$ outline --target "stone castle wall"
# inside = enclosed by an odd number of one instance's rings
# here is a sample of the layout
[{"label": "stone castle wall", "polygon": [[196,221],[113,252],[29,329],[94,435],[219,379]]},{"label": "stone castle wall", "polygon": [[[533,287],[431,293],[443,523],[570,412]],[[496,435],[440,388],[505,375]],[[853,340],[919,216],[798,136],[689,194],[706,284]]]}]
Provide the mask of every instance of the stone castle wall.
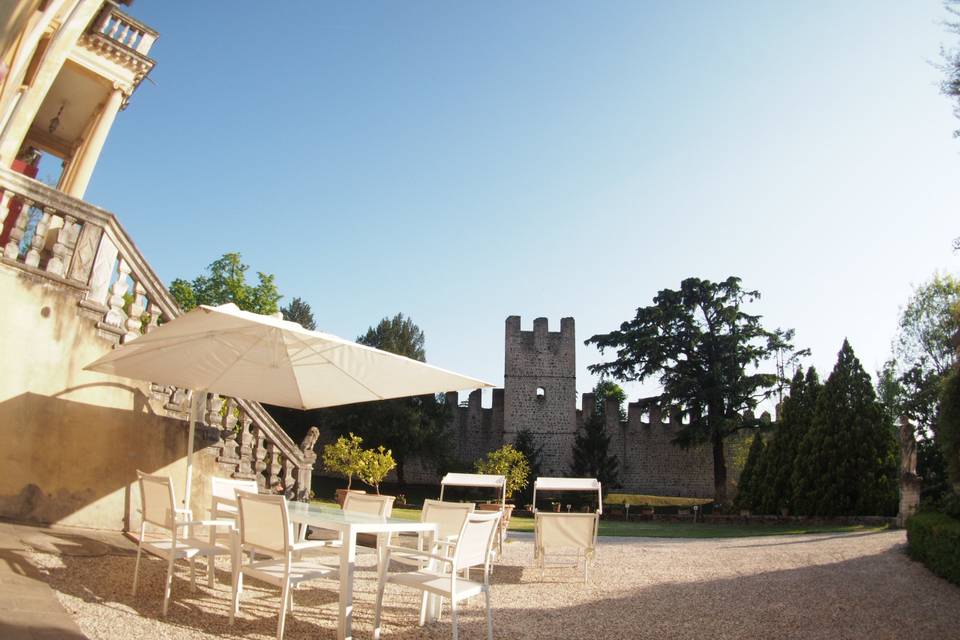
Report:
[{"label": "stone castle wall", "polygon": [[[558,332],[551,332],[546,318],[535,318],[532,331],[522,329],[519,315],[506,318],[504,389],[493,389],[491,407],[482,407],[480,390],[472,391],[462,404],[457,393],[448,393],[445,400],[454,410],[449,430],[451,451],[465,467],[504,444],[514,442],[519,431],[529,429],[536,445],[543,448],[542,474],[546,476],[569,476],[575,435],[593,413],[595,395],[586,392],[582,397],[582,409],[577,408],[574,318],[563,318]],[[645,413],[637,402],[628,404],[627,420],[620,422],[618,408],[612,402],[606,409],[607,431],[611,438],[611,452],[620,460],[620,492],[687,497],[710,497],[714,495],[712,451],[708,444],[683,450],[672,443],[679,426],[679,419],[655,410]],[[417,460],[407,461],[405,472],[406,482],[418,484],[439,484],[439,478],[432,466]],[[729,480],[728,495],[732,495],[737,474],[733,469],[733,439],[725,448]],[[324,433],[320,442],[329,442],[335,436]],[[396,481],[393,473],[387,481]]]}]

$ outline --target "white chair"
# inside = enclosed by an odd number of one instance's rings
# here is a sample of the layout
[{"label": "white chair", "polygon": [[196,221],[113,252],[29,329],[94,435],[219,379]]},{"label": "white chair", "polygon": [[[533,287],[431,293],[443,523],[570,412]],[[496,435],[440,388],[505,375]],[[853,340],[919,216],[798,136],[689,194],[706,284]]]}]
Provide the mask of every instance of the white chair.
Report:
[{"label": "white chair", "polygon": [[[468,516],[474,512],[475,507],[474,503],[458,503],[427,499],[423,505],[420,521],[437,524],[438,529],[437,538],[433,542],[449,547],[453,546]],[[428,560],[418,555],[407,555],[400,551],[396,551],[390,555],[393,561],[422,568],[427,564]],[[417,551],[427,551],[425,543],[427,538],[422,532],[418,537]]]},{"label": "white chair", "polygon": [[[233,521],[236,529],[238,513],[236,493],[240,491],[254,494],[258,494],[258,485],[256,480],[245,480],[216,477],[211,478],[211,506],[209,510],[210,518],[217,520],[226,520]],[[209,544],[213,545],[225,537],[215,527],[209,527]],[[208,586],[213,589],[215,580],[213,562],[208,565]]]},{"label": "white chair", "polygon": [[[387,546],[385,560],[380,568],[374,623],[374,639],[379,640],[381,635],[381,617],[384,589],[387,582],[415,589],[427,595],[449,599],[451,605],[452,635],[454,640],[458,639],[458,615],[457,606],[459,601],[483,593],[486,601],[487,625],[488,640],[493,639],[493,627],[489,588],[490,557],[501,514],[495,512],[487,514],[473,513],[468,516],[457,536],[456,542],[446,553],[440,550],[448,545],[435,545],[431,551],[414,551],[403,547]],[[416,555],[431,562],[429,566],[408,572],[388,573],[389,562],[395,552],[409,556]],[[484,567],[483,582],[474,581],[460,576],[461,572],[480,565]],[[425,611],[421,608],[421,625],[424,621]]]},{"label": "white chair", "polygon": [[[233,528],[233,520],[206,520],[194,521],[190,509],[177,508],[172,481],[169,477],[144,474],[138,470],[138,482],[140,489],[142,505],[142,516],[133,581],[132,594],[136,595],[142,550],[168,561],[168,567],[163,602],[162,615],[167,614],[172,587],[174,560],[185,558],[190,560],[191,574],[191,585],[195,587],[195,559],[197,555],[207,556],[208,566],[212,566],[214,556],[232,553],[230,547],[213,544],[193,536],[195,526]],[[146,531],[148,525],[158,528],[160,532]]]},{"label": "white chair", "polygon": [[599,513],[550,513],[536,512],[535,517],[535,536],[534,555],[539,561],[541,572],[541,579],[543,579],[546,565],[546,553],[565,552],[567,556],[575,553],[573,563],[554,563],[577,567],[583,557],[583,573],[584,581],[588,581],[588,568],[595,555],[599,517]]},{"label": "white chair", "polygon": [[[261,495],[241,492],[237,494],[240,529],[233,556],[233,600],[229,618],[232,625],[239,608],[244,574],[281,588],[280,610],[277,631],[277,640],[282,640],[287,609],[293,610],[292,589],[301,583],[321,578],[337,578],[338,572],[335,567],[294,559],[295,554],[302,550],[303,545],[293,542],[293,533],[285,497],[278,495]],[[259,554],[266,559],[243,561],[247,554]]]},{"label": "white chair", "polygon": [[[363,514],[385,519],[391,515],[395,496],[374,495],[358,493],[347,493],[342,508],[344,512]],[[342,545],[339,533],[334,531],[314,528],[311,533],[310,539],[303,542],[310,544],[309,549],[320,549],[321,551],[338,552]],[[358,534],[357,539],[358,546],[377,548],[377,536],[373,534]],[[306,533],[305,526],[302,535]]]}]

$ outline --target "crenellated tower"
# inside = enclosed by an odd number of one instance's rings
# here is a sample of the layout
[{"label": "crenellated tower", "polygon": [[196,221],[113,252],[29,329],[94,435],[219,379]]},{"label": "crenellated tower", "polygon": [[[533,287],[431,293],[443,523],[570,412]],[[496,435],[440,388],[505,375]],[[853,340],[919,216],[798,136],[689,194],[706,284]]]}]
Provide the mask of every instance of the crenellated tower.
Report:
[{"label": "crenellated tower", "polygon": [[505,335],[504,408],[504,442],[513,442],[518,432],[524,429],[530,430],[536,443],[543,447],[543,474],[548,475],[564,475],[568,472],[576,429],[576,382],[575,329],[573,318],[561,318],[560,332],[550,332],[547,318],[535,318],[532,331],[522,331],[520,316],[511,316],[506,319]]}]

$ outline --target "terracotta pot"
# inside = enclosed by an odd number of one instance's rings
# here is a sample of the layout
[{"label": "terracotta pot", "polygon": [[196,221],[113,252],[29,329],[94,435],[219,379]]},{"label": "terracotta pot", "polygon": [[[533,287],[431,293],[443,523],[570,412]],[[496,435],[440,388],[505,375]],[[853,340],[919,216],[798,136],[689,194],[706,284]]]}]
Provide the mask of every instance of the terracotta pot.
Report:
[{"label": "terracotta pot", "polygon": [[361,490],[345,489],[336,489],[336,500],[338,504],[342,507],[346,497],[347,493],[366,494],[366,491]]}]

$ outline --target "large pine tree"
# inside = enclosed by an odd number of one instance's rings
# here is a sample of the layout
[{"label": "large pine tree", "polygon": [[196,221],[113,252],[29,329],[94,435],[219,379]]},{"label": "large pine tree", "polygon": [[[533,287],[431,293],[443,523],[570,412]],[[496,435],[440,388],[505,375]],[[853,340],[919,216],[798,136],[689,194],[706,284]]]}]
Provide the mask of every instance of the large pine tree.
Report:
[{"label": "large pine tree", "polygon": [[885,515],[895,511],[897,498],[896,467],[896,441],[893,427],[876,397],[869,377],[854,354],[849,342],[845,340],[832,373],[819,393],[810,429],[804,436],[794,463],[793,485],[795,510],[801,514],[826,516],[849,515]]}]

